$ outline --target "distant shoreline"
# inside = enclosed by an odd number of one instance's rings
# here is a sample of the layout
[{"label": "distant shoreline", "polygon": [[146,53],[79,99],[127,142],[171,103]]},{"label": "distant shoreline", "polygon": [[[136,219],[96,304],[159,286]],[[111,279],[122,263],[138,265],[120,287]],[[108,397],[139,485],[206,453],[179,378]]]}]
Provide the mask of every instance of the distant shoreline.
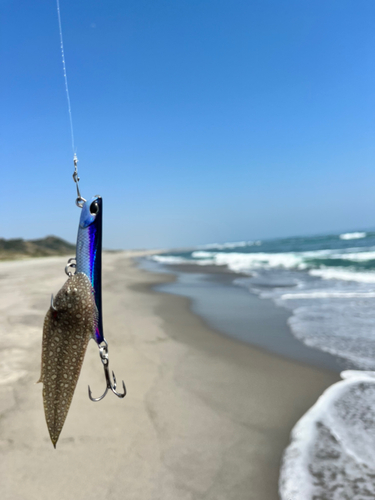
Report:
[{"label": "distant shoreline", "polygon": [[[10,261],[23,260],[31,258],[69,256],[76,254],[76,246],[59,237],[51,235],[41,239],[25,240],[21,238],[8,239],[0,238],[0,261]],[[108,249],[104,248],[102,252],[112,254],[122,253],[136,255],[147,255],[156,253],[160,254],[169,251],[164,249]]]}]

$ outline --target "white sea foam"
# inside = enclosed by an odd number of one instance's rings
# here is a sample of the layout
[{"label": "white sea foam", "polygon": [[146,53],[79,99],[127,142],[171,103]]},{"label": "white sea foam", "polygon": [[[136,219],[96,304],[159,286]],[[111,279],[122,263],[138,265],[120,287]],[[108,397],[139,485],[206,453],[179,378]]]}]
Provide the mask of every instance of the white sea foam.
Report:
[{"label": "white sea foam", "polygon": [[300,293],[289,293],[281,295],[280,300],[289,300],[312,299],[339,298],[341,299],[344,298],[350,299],[351,298],[375,298],[375,292],[352,292],[320,291],[310,291],[312,292]]},{"label": "white sea foam", "polygon": [[281,500],[311,500],[318,499],[341,500],[345,499],[362,500],[375,497],[375,476],[374,472],[375,462],[375,372],[346,371],[342,373],[343,380],[328,388],[309,411],[301,418],[292,431],[290,444],[284,453],[279,484]]},{"label": "white sea foam", "polygon": [[229,253],[217,252],[212,252],[201,250],[197,250],[192,253],[192,259],[186,259],[181,257],[175,256],[153,255],[152,259],[158,262],[168,264],[191,264],[204,265],[211,264],[220,266],[225,265],[234,272],[244,272],[262,268],[294,268],[305,269],[306,267],[303,261],[303,257],[293,253],[281,253],[277,254],[265,253],[241,253],[233,252]]},{"label": "white sea foam", "polygon": [[[217,265],[221,266],[225,265],[234,272],[249,273],[258,269],[285,269],[310,270],[311,276],[319,276],[324,279],[336,279],[350,281],[375,282],[375,272],[367,271],[356,271],[354,268],[356,264],[375,260],[375,247],[363,249],[359,248],[352,248],[339,250],[335,249],[326,249],[313,251],[272,253],[262,252],[231,252],[213,251],[214,244],[192,252],[190,258],[170,255],[154,255],[152,259],[165,264],[178,264]],[[330,262],[339,259],[348,263],[346,267],[330,267]],[[247,245],[249,242],[238,242],[231,244],[222,244],[221,248],[230,249],[232,244],[234,249],[241,245]]]},{"label": "white sea foam", "polygon": [[369,377],[375,378],[375,371],[367,371],[349,370],[345,370],[340,373],[341,378],[345,380],[350,378],[352,379],[356,377],[368,376]]},{"label": "white sea foam", "polygon": [[352,281],[363,283],[375,283],[375,272],[373,271],[360,272],[346,268],[331,268],[313,269],[308,272],[312,276],[316,276],[326,280],[329,280],[336,279],[334,280]]},{"label": "white sea foam", "polygon": [[[344,252],[337,253],[333,253],[327,257],[333,259],[337,259],[350,260],[356,262],[363,262],[371,260],[375,260],[375,251],[358,251],[359,250],[357,249],[348,249]],[[352,250],[357,250],[354,252],[350,250]]]},{"label": "white sea foam", "polygon": [[360,239],[366,237],[367,233],[365,232],[354,232],[350,233],[344,233],[339,236],[342,240]]},{"label": "white sea foam", "polygon": [[288,321],[293,334],[307,345],[328,352],[345,360],[353,366],[367,370],[375,370],[375,344],[373,339],[375,331],[375,319],[374,312],[375,302],[372,292],[359,297],[359,293],[353,298],[348,297],[349,293],[344,297],[331,297],[286,301],[286,303],[296,305],[293,309],[293,314]]},{"label": "white sea foam", "polygon": [[201,251],[192,252],[192,256],[197,263],[201,264],[205,260],[210,259],[210,262],[217,265],[226,265],[235,272],[244,272],[262,268],[305,268],[303,257],[295,253],[264,253],[260,252],[254,253],[243,253],[233,252],[229,253]]},{"label": "white sea foam", "polygon": [[252,246],[255,244],[253,241],[241,241],[239,242],[229,242],[221,244],[219,243],[215,243],[202,245],[197,248],[214,249],[229,249],[241,247]]},{"label": "white sea foam", "polygon": [[264,252],[255,252],[251,253],[210,251],[207,249],[192,251],[190,259],[171,255],[156,255],[151,258],[162,263],[177,264],[194,263],[198,265],[204,265],[208,264],[219,265],[226,265],[235,272],[250,272],[255,269],[271,269],[273,268],[307,270],[314,266],[319,266],[319,259],[323,259],[325,263],[321,265],[321,269],[313,269],[310,271],[312,275],[319,276],[326,279],[339,279],[369,282],[375,281],[375,273],[367,272],[356,272],[351,269],[338,267],[332,268],[328,266],[330,260],[342,259],[343,261],[362,262],[375,260],[375,251],[361,251],[361,249],[347,249],[340,251],[330,249],[313,251],[299,252],[268,253]]},{"label": "white sea foam", "polygon": [[151,255],[150,258],[162,264],[173,265],[184,265],[193,264],[201,266],[210,265],[215,265],[214,260],[210,259],[205,259],[197,261],[196,260],[188,259],[182,257],[174,256],[155,255]]},{"label": "white sea foam", "polygon": [[323,280],[318,277],[313,277],[306,273],[292,270],[258,270],[255,277],[243,280],[243,284],[249,287],[250,291],[258,293],[262,298],[272,299],[279,305],[288,308],[292,313],[288,323],[294,336],[308,346],[327,352],[339,358],[349,366],[369,370],[375,370],[375,285],[370,282],[359,282],[351,280]]},{"label": "white sea foam", "polygon": [[229,242],[221,244],[219,243],[207,244],[200,247],[198,248],[213,249],[221,250],[224,249],[231,249],[244,247],[249,246],[259,246],[263,243],[259,240],[255,241],[247,241],[233,242]]},{"label": "white sea foam", "polygon": [[[355,262],[361,262],[369,260],[375,260],[375,251],[367,252],[344,252],[340,253],[336,250],[323,250],[300,252],[266,253],[264,252],[248,253],[232,252],[228,253],[220,252],[213,252],[201,250],[192,252],[192,257],[195,263],[202,264],[204,260],[210,260],[210,263],[220,265],[227,265],[231,270],[243,272],[247,270],[250,271],[254,269],[270,269],[274,268],[306,270],[317,263],[311,264],[311,260],[326,259],[336,259],[351,260]],[[321,273],[324,274],[325,270],[324,268]]]},{"label": "white sea foam", "polygon": [[164,264],[181,264],[190,263],[192,262],[187,259],[185,259],[181,257],[173,256],[156,255],[152,255],[150,258],[155,261]]}]

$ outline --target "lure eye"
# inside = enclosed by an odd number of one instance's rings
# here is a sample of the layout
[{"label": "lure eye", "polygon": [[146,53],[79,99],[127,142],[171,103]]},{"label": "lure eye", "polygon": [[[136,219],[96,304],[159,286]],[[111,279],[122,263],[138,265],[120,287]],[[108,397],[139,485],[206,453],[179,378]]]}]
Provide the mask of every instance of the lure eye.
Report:
[{"label": "lure eye", "polygon": [[99,211],[99,206],[97,202],[95,200],[90,206],[90,213],[93,215],[97,215]]}]

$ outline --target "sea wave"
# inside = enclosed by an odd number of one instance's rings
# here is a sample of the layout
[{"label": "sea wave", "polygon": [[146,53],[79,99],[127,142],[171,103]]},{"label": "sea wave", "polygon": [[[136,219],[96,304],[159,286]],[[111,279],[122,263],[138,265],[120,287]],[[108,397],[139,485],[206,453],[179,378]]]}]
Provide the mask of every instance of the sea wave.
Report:
[{"label": "sea wave", "polygon": [[[350,280],[324,280],[304,272],[275,270],[269,271],[263,270],[258,272],[252,278],[242,278],[242,286],[248,287],[249,291],[257,294],[263,298],[272,299],[277,305],[287,308],[292,312],[288,321],[292,334],[299,340],[308,346],[331,354],[341,359],[346,366],[369,370],[375,370],[375,344],[373,340],[375,332],[375,288],[373,283]],[[241,280],[237,280],[239,285]]]},{"label": "sea wave", "polygon": [[229,253],[219,252],[197,251],[192,252],[190,263],[193,262],[199,265],[204,265],[208,263],[221,266],[225,265],[234,272],[240,272],[245,273],[257,269],[269,269],[273,268],[294,269],[301,269],[306,270],[309,266],[307,260],[324,256],[328,258],[331,252],[330,250],[323,250],[314,252],[303,252],[299,253],[295,252],[273,253],[255,252],[257,253],[245,253],[233,252]]},{"label": "sea wave", "polygon": [[294,301],[286,300],[287,305],[293,302],[293,315],[287,320],[294,336],[309,346],[327,352],[344,360],[351,366],[366,370],[375,370],[375,348],[373,337],[375,329],[374,300],[372,292],[360,296],[356,293],[352,298],[349,293],[341,297],[298,299]]},{"label": "sea wave", "polygon": [[344,233],[339,235],[339,238],[343,240],[359,239],[364,238],[366,237],[367,233],[365,232],[354,232],[350,233]]},{"label": "sea wave", "polygon": [[309,411],[301,418],[292,431],[290,444],[284,453],[281,470],[279,485],[281,500],[313,500],[319,498],[326,498],[331,500],[375,498],[375,477],[373,472],[375,464],[375,372],[346,371],[342,373],[343,380],[328,388]]},{"label": "sea wave", "polygon": [[281,295],[280,300],[289,300],[312,299],[337,298],[375,298],[375,292],[352,292],[322,291],[311,291],[313,292],[301,293],[289,293]]},{"label": "sea wave", "polygon": [[302,270],[309,271],[312,275],[327,279],[352,280],[366,282],[375,282],[375,247],[365,248],[325,249],[312,251],[296,252],[248,252],[228,251],[229,247],[225,247],[227,251],[214,251],[207,249],[201,249],[179,255],[155,255],[151,258],[161,263],[168,264],[189,264],[226,266],[234,272],[252,274],[253,270],[266,269],[277,269]]},{"label": "sea wave", "polygon": [[259,246],[263,243],[259,240],[256,241],[247,241],[233,242],[221,243],[223,244],[217,243],[207,244],[199,246],[198,248],[211,249],[216,249],[220,250],[225,249],[231,249],[244,247]]},{"label": "sea wave", "polygon": [[[371,370],[375,370],[375,346],[373,339],[375,331],[375,234],[368,232],[365,240],[355,246],[349,241],[339,239],[339,235],[322,238],[299,238],[281,241],[263,242],[261,249],[247,246],[239,247],[240,242],[235,242],[235,248],[216,249],[200,248],[187,252],[166,254],[152,257],[157,261],[166,264],[188,264],[226,266],[232,271],[243,275],[236,282],[244,282],[250,292],[274,300],[277,304],[290,310],[292,314],[289,320],[289,325],[294,336],[306,345],[329,353],[339,358],[349,367]],[[286,248],[303,249],[303,251],[279,251]]]},{"label": "sea wave", "polygon": [[361,283],[375,283],[375,272],[373,271],[359,272],[353,269],[341,268],[323,268],[321,269],[313,269],[309,271],[309,275],[319,277],[325,280],[332,280],[353,281]]}]

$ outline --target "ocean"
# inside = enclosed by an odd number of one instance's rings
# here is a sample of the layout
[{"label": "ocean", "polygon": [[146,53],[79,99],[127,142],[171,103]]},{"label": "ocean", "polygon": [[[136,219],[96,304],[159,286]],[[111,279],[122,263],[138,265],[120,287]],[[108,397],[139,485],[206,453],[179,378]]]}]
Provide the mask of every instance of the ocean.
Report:
[{"label": "ocean", "polygon": [[283,500],[361,500],[375,498],[375,355],[375,231],[355,231],[346,233],[277,239],[209,244],[192,249],[154,255],[150,258],[166,267],[193,264],[221,269],[225,266],[239,277],[230,283],[261,298],[273,300],[275,304],[289,312],[288,325],[296,340],[315,351],[320,350],[323,356],[328,354],[339,360],[339,366],[344,368],[341,381],[328,389],[296,425],[291,436],[291,442],[284,454],[280,477],[280,495]]},{"label": "ocean", "polygon": [[236,283],[263,298],[272,298],[277,305],[284,307],[293,313],[288,322],[293,335],[299,340],[309,346],[322,350],[347,361],[350,368],[355,367],[366,370],[375,370],[375,316],[374,312],[375,300],[375,232],[353,232],[344,234],[307,237],[298,237],[260,241],[253,241],[207,245],[193,250],[156,255],[151,258],[162,264],[188,264],[226,266],[234,272],[249,276],[236,279]]}]

